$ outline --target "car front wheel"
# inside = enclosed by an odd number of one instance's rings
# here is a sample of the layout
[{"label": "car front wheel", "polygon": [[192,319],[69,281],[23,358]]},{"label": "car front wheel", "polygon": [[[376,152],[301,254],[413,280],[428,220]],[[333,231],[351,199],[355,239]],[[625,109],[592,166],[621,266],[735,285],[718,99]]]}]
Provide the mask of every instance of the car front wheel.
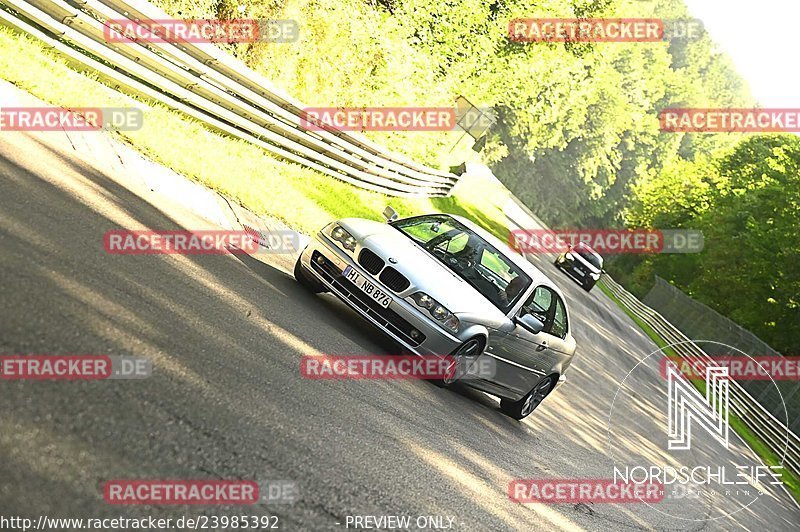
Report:
[{"label": "car front wheel", "polygon": [[557,378],[551,375],[543,378],[527,395],[518,401],[512,401],[505,399],[501,399],[501,410],[507,415],[515,419],[520,420],[526,417],[536,409],[553,388]]},{"label": "car front wheel", "polygon": [[433,382],[441,386],[449,386],[454,384],[466,374],[472,365],[483,352],[485,345],[483,338],[479,336],[475,336],[466,341],[450,355],[450,365],[447,370],[445,376],[440,380],[434,380]]}]

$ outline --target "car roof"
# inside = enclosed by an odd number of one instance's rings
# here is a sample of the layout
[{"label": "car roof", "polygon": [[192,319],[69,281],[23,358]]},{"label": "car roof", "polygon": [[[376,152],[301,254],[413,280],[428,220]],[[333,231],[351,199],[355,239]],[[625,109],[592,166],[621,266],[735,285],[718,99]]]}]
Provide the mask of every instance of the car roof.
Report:
[{"label": "car roof", "polygon": [[564,301],[564,296],[560,289],[540,270],[529,261],[518,251],[512,248],[506,243],[465,217],[446,213],[441,213],[456,220],[485,240],[499,251],[530,277],[535,285],[544,285],[554,290]]}]

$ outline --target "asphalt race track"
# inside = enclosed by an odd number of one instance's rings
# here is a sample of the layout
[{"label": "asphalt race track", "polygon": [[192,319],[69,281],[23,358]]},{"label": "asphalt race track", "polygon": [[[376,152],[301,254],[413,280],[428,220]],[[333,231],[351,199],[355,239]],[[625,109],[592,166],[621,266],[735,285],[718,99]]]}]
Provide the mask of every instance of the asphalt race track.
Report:
[{"label": "asphalt race track", "polygon": [[[704,522],[728,501],[677,501],[685,522],[643,504],[518,504],[508,499],[508,483],[515,478],[608,478],[612,469],[606,446],[610,404],[624,375],[656,347],[599,289],[587,294],[542,258],[531,258],[564,289],[579,350],[566,384],[523,423],[500,414],[498,400],[466,388],[442,389],[424,381],[320,381],[301,378],[298,361],[305,354],[399,354],[396,348],[332,296],[315,296],[302,289],[287,272],[292,256],[126,256],[106,254],[102,234],[114,228],[211,229],[210,223],[140,185],[90,164],[63,142],[41,135],[2,133],[0,149],[0,353],[135,355],[151,359],[155,372],[149,379],[87,382],[0,381],[0,515],[72,517],[239,515],[278,515],[281,530],[344,530],[347,515],[403,515],[452,517],[452,530],[568,530],[709,529],[790,530],[800,524],[800,511],[783,491],[767,492],[747,508],[725,519]],[[101,487],[109,479],[287,479],[297,482],[301,494],[294,504],[239,507],[111,506],[102,499]],[[629,433],[647,431],[652,416],[617,419]],[[654,381],[627,382],[645,406]],[[749,453],[736,442],[729,453]]]}]

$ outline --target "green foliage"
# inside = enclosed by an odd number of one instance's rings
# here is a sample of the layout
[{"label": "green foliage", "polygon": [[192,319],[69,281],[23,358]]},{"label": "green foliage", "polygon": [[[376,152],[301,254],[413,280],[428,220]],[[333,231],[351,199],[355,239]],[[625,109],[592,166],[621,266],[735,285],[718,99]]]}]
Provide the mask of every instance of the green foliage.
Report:
[{"label": "green foliage", "polygon": [[749,137],[720,162],[720,173],[729,179],[729,190],[721,189],[713,208],[698,218],[698,225],[703,229],[708,246],[699,261],[700,271],[692,280],[681,279],[690,291],[702,300],[711,302],[717,310],[750,329],[777,350],[796,353],[800,342],[800,239],[797,232],[800,215],[800,138],[793,135],[766,135]]},{"label": "green foliage", "polygon": [[[715,150],[725,139],[712,135],[666,135],[659,133],[658,110],[671,105],[744,105],[752,103],[726,57],[719,55],[708,38],[696,42],[565,44],[522,44],[507,40],[508,22],[514,18],[687,16],[683,0],[492,0],[395,0],[380,2],[356,0],[156,0],[159,5],[173,15],[296,19],[300,24],[300,41],[286,44],[262,43],[234,45],[228,49],[294,96],[311,106],[451,105],[460,94],[479,106],[493,107],[500,119],[489,136],[484,158],[503,182],[549,223],[556,225],[620,225],[630,187],[665,170]],[[477,158],[459,132],[367,132],[370,138],[423,162],[444,168]]]},{"label": "green foliage", "polygon": [[[488,138],[484,159],[503,182],[551,225],[620,225],[631,188],[641,181],[686,170],[686,163],[714,152],[729,141],[726,136],[660,134],[657,113],[666,106],[750,105],[751,99],[727,58],[719,54],[708,38],[690,42],[568,44],[511,42],[507,37],[508,24],[513,18],[602,17],[679,17],[689,15],[682,0],[489,0],[394,0],[381,2],[354,0],[156,0],[159,5],[173,15],[296,19],[300,24],[300,42],[283,44],[259,43],[230,46],[230,50],[295,97],[311,106],[451,105],[460,94],[479,106],[493,107],[500,119]],[[444,168],[478,158],[469,150],[470,138],[458,144],[460,132],[368,132],[369,137],[418,160]]]},{"label": "green foliage", "polygon": [[759,135],[748,137],[713,163],[694,166],[690,164],[684,174],[664,175],[635,190],[637,198],[630,218],[646,225],[702,229],[706,247],[701,254],[619,259],[608,266],[613,273],[618,274],[640,295],[646,292],[654,273],[671,281],[691,295],[750,330],[776,349],[788,354],[798,353],[800,342],[800,237],[797,230],[800,217],[800,138],[794,135]]}]

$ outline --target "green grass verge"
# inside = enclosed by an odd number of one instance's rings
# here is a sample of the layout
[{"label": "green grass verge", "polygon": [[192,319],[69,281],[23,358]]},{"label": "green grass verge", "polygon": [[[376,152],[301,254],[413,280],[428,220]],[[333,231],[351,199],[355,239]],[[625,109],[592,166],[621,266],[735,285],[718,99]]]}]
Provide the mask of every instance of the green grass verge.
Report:
[{"label": "green grass verge", "polygon": [[[278,218],[291,227],[307,233],[314,232],[330,220],[349,216],[379,219],[385,206],[390,205],[403,216],[435,212],[446,212],[469,217],[506,241],[508,233],[501,208],[509,193],[498,181],[466,176],[457,197],[439,198],[398,198],[358,188],[297,164],[277,159],[254,145],[213,132],[192,118],[157,103],[128,96],[105,85],[92,73],[73,70],[64,60],[47,49],[38,41],[7,28],[0,28],[0,77],[27,91],[50,104],[68,107],[139,106],[144,110],[144,125],[140,130],[114,133],[121,139],[151,159],[219,192],[257,213]],[[422,135],[418,141],[426,142]]]},{"label": "green grass verge", "polygon": [[[738,416],[729,412],[728,421],[731,428],[738,433],[747,444],[761,459],[766,466],[780,466],[780,458],[759,438],[751,430]],[[621,308],[654,342],[668,357],[680,358],[679,356],[654,329],[644,322],[616,297],[602,281],[596,284],[604,294]],[[800,503],[800,478],[785,467],[782,471],[782,480],[789,493]],[[696,379],[689,379],[701,393],[705,395],[705,381]]]}]

